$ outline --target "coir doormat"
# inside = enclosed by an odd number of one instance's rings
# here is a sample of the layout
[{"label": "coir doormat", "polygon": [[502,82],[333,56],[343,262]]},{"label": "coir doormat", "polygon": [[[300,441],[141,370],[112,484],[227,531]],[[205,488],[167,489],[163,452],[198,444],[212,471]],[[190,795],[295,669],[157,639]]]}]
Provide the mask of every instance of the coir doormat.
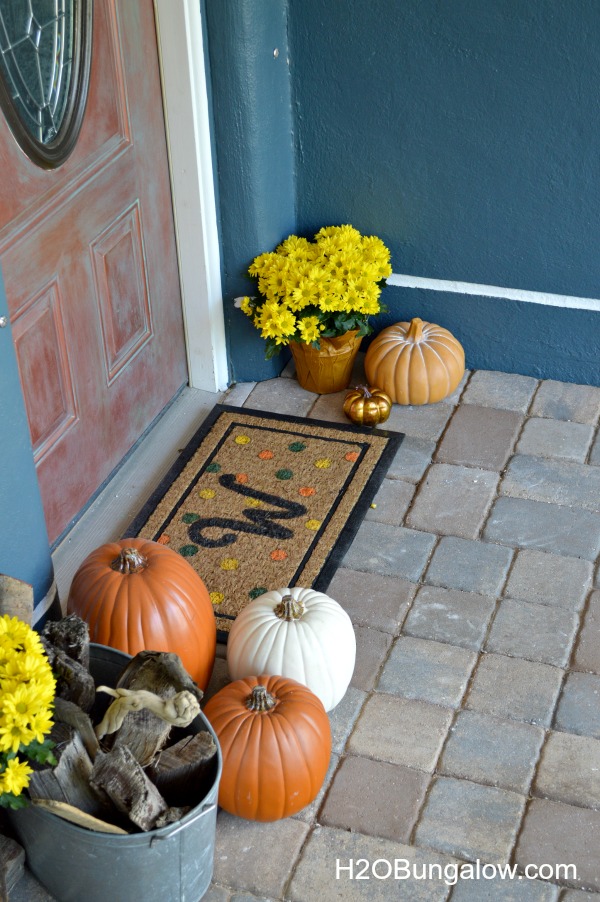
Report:
[{"label": "coir doormat", "polygon": [[221,639],[225,639],[232,622],[248,602],[268,590],[297,585],[325,591],[352,540],[403,438],[401,434],[262,412],[217,404],[124,535],[138,536],[164,543],[187,558],[208,586]]}]

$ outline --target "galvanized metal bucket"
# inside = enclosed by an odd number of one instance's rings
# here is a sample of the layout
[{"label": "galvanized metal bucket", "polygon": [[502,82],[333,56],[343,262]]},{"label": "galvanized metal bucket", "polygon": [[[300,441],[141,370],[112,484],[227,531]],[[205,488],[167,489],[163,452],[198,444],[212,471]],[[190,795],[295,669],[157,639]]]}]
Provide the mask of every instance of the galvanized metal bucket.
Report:
[{"label": "galvanized metal bucket", "polygon": [[[212,787],[203,800],[178,822],[157,830],[124,836],[93,832],[68,822],[45,810],[32,806],[10,813],[11,824],[26,851],[28,867],[42,884],[61,902],[131,902],[134,898],[148,902],[198,902],[206,892],[212,878],[216,827],[218,789],[222,768],[222,758],[217,738],[202,712],[193,722],[189,729],[192,734],[205,730],[211,733],[217,744],[218,754]],[[91,645],[91,669],[97,684],[113,685],[130,657],[105,646]]]}]

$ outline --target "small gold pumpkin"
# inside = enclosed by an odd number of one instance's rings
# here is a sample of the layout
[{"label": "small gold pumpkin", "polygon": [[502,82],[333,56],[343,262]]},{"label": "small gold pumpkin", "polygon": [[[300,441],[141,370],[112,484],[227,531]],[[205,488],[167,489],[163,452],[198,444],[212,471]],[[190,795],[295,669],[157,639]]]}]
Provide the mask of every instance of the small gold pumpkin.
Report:
[{"label": "small gold pumpkin", "polygon": [[373,427],[387,420],[390,414],[392,402],[388,394],[374,386],[359,385],[347,393],[344,401],[343,410],[346,416],[355,424]]}]

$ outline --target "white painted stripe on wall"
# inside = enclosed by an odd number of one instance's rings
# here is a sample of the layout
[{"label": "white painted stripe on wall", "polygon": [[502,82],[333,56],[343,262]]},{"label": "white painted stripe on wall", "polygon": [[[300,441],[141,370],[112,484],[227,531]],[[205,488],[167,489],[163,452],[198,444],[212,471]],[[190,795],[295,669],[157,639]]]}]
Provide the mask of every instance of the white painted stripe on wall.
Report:
[{"label": "white painted stripe on wall", "polygon": [[498,298],[547,305],[564,308],[580,309],[600,312],[600,300],[525,290],[508,288],[458,281],[433,279],[393,273],[387,280],[387,284],[401,287],[414,288],[436,291]]}]

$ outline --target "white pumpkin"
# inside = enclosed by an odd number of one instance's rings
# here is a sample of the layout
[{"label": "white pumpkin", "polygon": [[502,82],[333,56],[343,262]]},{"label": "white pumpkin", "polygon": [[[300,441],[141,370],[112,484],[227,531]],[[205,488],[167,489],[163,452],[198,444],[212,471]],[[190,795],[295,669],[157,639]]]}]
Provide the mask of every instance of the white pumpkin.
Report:
[{"label": "white pumpkin", "polygon": [[234,622],[229,634],[227,645],[227,659],[230,676],[234,680],[257,674],[278,675],[293,679],[305,685],[319,697],[327,712],[335,707],[346,692],[354,670],[356,651],[356,639],[350,618],[341,606],[329,596],[311,589],[296,587],[275,590],[264,593],[245,607]]}]

